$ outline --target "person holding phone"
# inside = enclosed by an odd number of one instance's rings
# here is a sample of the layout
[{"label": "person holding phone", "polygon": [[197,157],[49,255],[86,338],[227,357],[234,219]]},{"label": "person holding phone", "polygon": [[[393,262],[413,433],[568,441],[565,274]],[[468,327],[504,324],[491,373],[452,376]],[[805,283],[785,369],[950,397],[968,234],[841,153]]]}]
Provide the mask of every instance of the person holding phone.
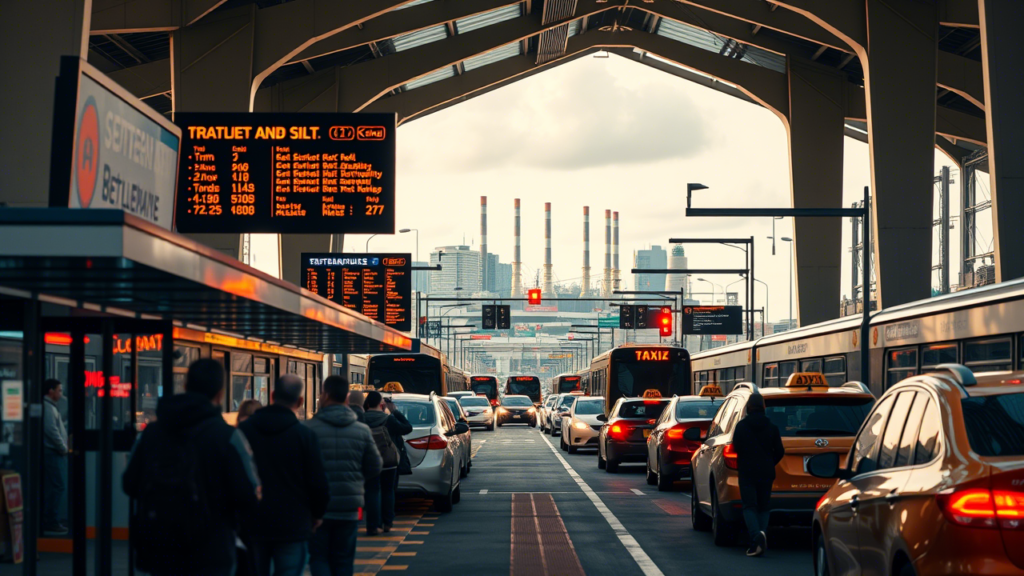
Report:
[{"label": "person holding phone", "polygon": [[410,474],[411,467],[402,436],[411,432],[413,428],[406,417],[397,409],[390,398],[385,398],[378,392],[372,391],[367,393],[364,405],[366,423],[370,428],[384,461],[383,469],[379,477],[366,481],[366,509],[367,535],[375,535],[379,531],[390,532],[394,520],[395,496],[398,480],[404,462]]}]

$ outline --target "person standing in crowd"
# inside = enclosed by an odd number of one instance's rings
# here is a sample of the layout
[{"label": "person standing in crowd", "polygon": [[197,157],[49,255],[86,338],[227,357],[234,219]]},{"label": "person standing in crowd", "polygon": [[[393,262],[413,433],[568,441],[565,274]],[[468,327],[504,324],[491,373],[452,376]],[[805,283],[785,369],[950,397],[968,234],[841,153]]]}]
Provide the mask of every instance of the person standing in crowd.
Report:
[{"label": "person standing in crowd", "polygon": [[224,391],[224,371],[220,363],[212,359],[201,359],[189,366],[184,393],[160,398],[157,408],[157,421],[147,426],[136,442],[122,480],[124,492],[136,501],[132,526],[137,569],[158,576],[202,575],[207,576],[232,576],[236,570],[236,529],[240,521],[248,523],[256,512],[261,489],[249,446],[242,432],[227,424],[221,416]]},{"label": "person standing in crowd", "polygon": [[322,452],[330,490],[330,501],[321,526],[316,531],[310,543],[310,570],[313,576],[349,576],[353,574],[360,512],[364,504],[364,481],[379,475],[381,470],[381,458],[368,427],[358,421],[354,412],[348,407],[349,383],[344,377],[335,375],[323,380],[322,408],[306,424],[317,436]]},{"label": "person standing in crowd", "polygon": [[302,408],[304,384],[295,374],[287,374],[276,381],[270,406],[260,409],[238,426],[251,445],[262,484],[262,498],[248,533],[254,549],[257,573],[262,576],[301,576],[306,564],[309,540],[315,527],[320,524],[330,499],[329,489],[317,436],[297,419],[296,412]]},{"label": "person standing in crowd", "polygon": [[356,415],[359,422],[365,423],[364,396],[363,392],[358,390],[350,390],[348,397],[348,406]]},{"label": "person standing in crowd", "polygon": [[237,415],[236,425],[240,425],[255,413],[255,412],[263,407],[259,400],[251,399],[246,399],[239,405]]},{"label": "person standing in crowd", "polygon": [[66,471],[68,451],[68,438],[66,428],[59,412],[58,403],[63,398],[63,390],[61,382],[55,379],[46,379],[43,384],[44,399],[43,403],[44,455],[44,473],[43,528],[44,532],[54,534],[64,534],[68,532],[68,528],[60,523],[59,514],[62,498],[66,488]]},{"label": "person standing in crowd", "polygon": [[379,477],[366,480],[366,523],[368,535],[376,535],[380,529],[390,533],[395,515],[395,496],[398,480],[398,469],[403,457],[408,462],[403,436],[413,431],[413,427],[402,413],[389,400],[385,401],[379,392],[371,391],[366,396],[364,407],[366,411],[365,421],[371,432],[383,461],[383,469]]},{"label": "person standing in crowd", "polygon": [[778,428],[765,416],[765,405],[763,395],[753,393],[748,400],[746,406],[746,416],[737,424],[733,439],[733,445],[737,455],[738,478],[744,517],[750,540],[747,556],[761,556],[767,550],[766,533],[770,514],[769,506],[773,483],[776,475],[775,468],[785,455],[785,451]]}]

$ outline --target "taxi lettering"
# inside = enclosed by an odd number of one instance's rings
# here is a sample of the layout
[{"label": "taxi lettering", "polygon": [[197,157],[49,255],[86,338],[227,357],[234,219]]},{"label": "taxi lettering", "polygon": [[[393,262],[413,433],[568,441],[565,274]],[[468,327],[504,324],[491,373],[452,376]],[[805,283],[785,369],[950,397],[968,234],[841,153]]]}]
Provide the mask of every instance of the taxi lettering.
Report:
[{"label": "taxi lettering", "polygon": [[669,361],[669,350],[635,350],[636,360],[641,361]]}]

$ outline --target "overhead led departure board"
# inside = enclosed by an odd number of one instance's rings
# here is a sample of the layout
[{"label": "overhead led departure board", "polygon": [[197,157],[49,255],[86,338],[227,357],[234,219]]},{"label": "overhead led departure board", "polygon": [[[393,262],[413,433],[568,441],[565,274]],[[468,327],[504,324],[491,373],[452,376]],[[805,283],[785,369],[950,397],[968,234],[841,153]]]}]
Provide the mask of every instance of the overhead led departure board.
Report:
[{"label": "overhead led departure board", "polygon": [[743,333],[742,306],[684,306],[682,316],[683,334],[706,335],[737,335]]},{"label": "overhead led departure board", "polygon": [[392,114],[252,113],[178,113],[175,118],[182,131],[175,224],[179,233],[394,233],[396,116]]},{"label": "overhead led departure board", "polygon": [[371,254],[303,253],[303,288],[401,331],[411,331],[411,254]]}]

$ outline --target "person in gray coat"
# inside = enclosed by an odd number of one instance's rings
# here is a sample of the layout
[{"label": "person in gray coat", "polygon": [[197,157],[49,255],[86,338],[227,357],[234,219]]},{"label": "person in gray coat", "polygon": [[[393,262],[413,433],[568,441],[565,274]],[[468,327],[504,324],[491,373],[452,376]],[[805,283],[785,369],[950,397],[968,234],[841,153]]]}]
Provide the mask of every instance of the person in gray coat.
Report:
[{"label": "person in gray coat", "polygon": [[330,501],[321,526],[315,532],[309,546],[310,558],[309,566],[312,576],[349,576],[353,574],[360,512],[364,505],[364,483],[366,479],[375,478],[381,473],[382,460],[368,427],[359,421],[348,405],[349,383],[343,376],[330,376],[323,381],[322,407],[307,424],[318,438],[330,489]]},{"label": "person in gray coat", "polygon": [[44,468],[43,531],[52,534],[64,534],[69,530],[59,522],[59,511],[62,498],[66,488],[65,483],[68,449],[68,437],[65,426],[61,418],[57,404],[63,397],[61,382],[55,379],[48,379],[43,382],[44,400],[43,404],[44,412],[43,420],[44,434]]}]

